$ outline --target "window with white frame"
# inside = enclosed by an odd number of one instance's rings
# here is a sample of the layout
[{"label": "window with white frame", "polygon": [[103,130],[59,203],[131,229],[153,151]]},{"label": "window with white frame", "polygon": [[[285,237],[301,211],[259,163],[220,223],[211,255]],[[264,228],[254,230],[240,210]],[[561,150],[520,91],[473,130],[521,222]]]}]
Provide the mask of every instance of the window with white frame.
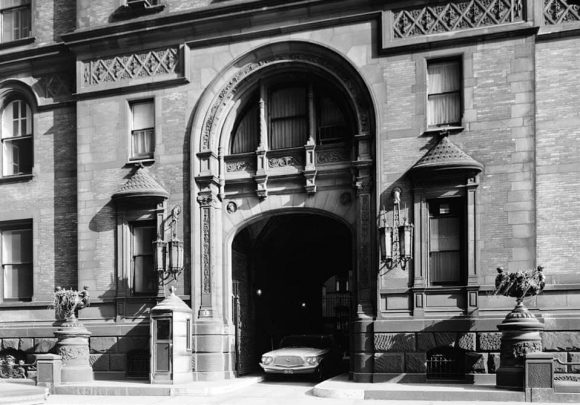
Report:
[{"label": "window with white frame", "polygon": [[29,37],[31,33],[31,0],[0,0],[1,34],[1,43],[8,42]]},{"label": "window with white frame", "polygon": [[132,257],[131,266],[131,288],[134,294],[151,294],[155,292],[157,287],[154,269],[154,256],[153,243],[156,238],[156,229],[154,223],[148,222],[137,222],[132,224],[131,229],[132,238],[131,239],[131,253]]},{"label": "window with white frame", "polygon": [[2,276],[2,289],[0,297],[0,301],[30,301],[33,293],[32,232],[31,224],[18,224],[8,226],[0,224]]},{"label": "window with white frame", "polygon": [[2,111],[2,131],[1,135],[2,149],[2,176],[10,176],[28,174],[32,173],[33,161],[33,150],[32,137],[33,131],[32,112],[28,103],[22,99],[13,99],[6,104]]},{"label": "window with white frame", "polygon": [[131,110],[131,153],[130,160],[152,159],[154,157],[155,139],[155,117],[154,100],[149,100],[135,101],[130,104]]},{"label": "window with white frame", "polygon": [[452,284],[456,285],[461,284],[464,280],[464,257],[465,243],[463,242],[464,236],[464,230],[465,204],[463,198],[450,198],[446,199],[434,199],[428,201],[429,213],[429,280],[431,285],[447,285]]},{"label": "window with white frame", "polygon": [[427,95],[428,99],[427,114],[428,127],[455,126],[461,125],[462,113],[462,65],[460,59],[450,59],[448,60],[438,60],[428,61],[427,66],[428,77],[427,78]]}]

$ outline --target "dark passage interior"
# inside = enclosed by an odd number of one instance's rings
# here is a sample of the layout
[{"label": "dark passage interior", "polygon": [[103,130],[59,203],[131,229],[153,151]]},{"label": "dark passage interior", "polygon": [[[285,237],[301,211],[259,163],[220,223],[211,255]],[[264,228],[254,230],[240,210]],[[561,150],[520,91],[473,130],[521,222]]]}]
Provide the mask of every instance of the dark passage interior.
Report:
[{"label": "dark passage interior", "polygon": [[350,230],[342,223],[324,216],[308,214],[286,214],[263,219],[242,229],[235,238],[232,246],[233,312],[236,329],[236,369],[240,375],[259,370],[258,363],[261,354],[276,347],[282,337],[291,334],[325,333],[334,335],[338,343],[348,352],[350,305],[351,300],[352,238]]}]

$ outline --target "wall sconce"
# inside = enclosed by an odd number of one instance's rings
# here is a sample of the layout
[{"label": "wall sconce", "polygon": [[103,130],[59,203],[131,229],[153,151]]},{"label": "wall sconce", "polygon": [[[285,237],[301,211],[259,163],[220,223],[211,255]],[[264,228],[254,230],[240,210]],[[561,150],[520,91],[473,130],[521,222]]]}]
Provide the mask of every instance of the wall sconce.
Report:
[{"label": "wall sconce", "polygon": [[[178,280],[177,278],[184,268],[184,247],[183,242],[178,239],[176,235],[176,227],[181,211],[181,206],[175,206],[171,211],[170,216],[164,221],[157,233],[157,240],[153,244],[155,255],[154,260],[155,270],[159,277],[160,289],[163,285],[168,279]],[[164,231],[169,228],[171,229],[171,238],[168,242],[164,240]]]},{"label": "wall sconce", "polygon": [[400,217],[400,202],[401,188],[397,187],[393,191],[393,219],[392,224],[389,224],[387,218],[387,212],[384,208],[380,210],[379,225],[380,245],[381,259],[389,270],[399,265],[403,270],[412,257],[413,225],[405,218],[401,224]]}]

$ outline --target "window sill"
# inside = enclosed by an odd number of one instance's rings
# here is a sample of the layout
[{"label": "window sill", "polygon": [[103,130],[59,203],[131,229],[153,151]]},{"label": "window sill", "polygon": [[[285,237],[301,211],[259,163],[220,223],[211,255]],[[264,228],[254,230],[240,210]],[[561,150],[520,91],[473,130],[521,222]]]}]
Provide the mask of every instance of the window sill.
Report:
[{"label": "window sill", "polygon": [[0,302],[0,308],[12,308],[35,307],[42,307],[50,309],[49,307],[54,303],[51,301],[6,301],[4,302]]},{"label": "window sill", "polygon": [[126,166],[134,166],[142,164],[145,165],[151,165],[155,163],[155,158],[144,158],[140,159],[130,159],[126,164]]},{"label": "window sill", "polygon": [[35,37],[26,37],[28,38],[24,38],[16,40],[5,42],[0,43],[0,50],[16,47],[26,45],[34,42],[35,41]]},{"label": "window sill", "polygon": [[465,128],[462,126],[454,126],[450,126],[432,127],[428,127],[424,132],[424,134],[431,135],[438,134],[442,134],[446,133],[451,134],[458,133],[464,131]]},{"label": "window sill", "polygon": [[15,175],[0,177],[0,184],[5,183],[21,182],[28,181],[32,180],[33,176],[32,174],[22,174],[18,175]]}]

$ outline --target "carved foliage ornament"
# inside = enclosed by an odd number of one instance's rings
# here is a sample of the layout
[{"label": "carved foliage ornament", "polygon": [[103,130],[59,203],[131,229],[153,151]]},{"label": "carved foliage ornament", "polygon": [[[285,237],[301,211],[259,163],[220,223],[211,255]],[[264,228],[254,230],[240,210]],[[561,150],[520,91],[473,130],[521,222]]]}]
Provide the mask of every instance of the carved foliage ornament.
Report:
[{"label": "carved foliage ornament", "polygon": [[295,156],[285,156],[283,157],[270,158],[269,157],[268,162],[270,168],[277,168],[291,166],[298,166],[303,165],[303,160]]},{"label": "carved foliage ornament", "polygon": [[349,92],[355,101],[360,128],[362,132],[369,132],[369,108],[358,83],[353,82],[352,76],[341,64],[334,61],[330,58],[326,58],[313,55],[301,54],[289,54],[287,55],[280,55],[258,61],[259,62],[251,62],[240,68],[222,89],[213,103],[203,126],[202,135],[202,149],[210,150],[210,139],[214,137],[217,127],[216,123],[226,107],[234,97],[239,87],[249,76],[262,68],[278,63],[289,62],[300,62],[316,66],[321,67],[337,76]]},{"label": "carved foliage ornament", "polygon": [[202,293],[211,293],[211,286],[210,265],[211,261],[210,257],[211,253],[210,228],[210,215],[209,208],[203,208],[202,211]]},{"label": "carved foliage ornament", "polygon": [[484,27],[523,21],[523,0],[464,0],[435,5],[429,5],[422,7],[394,11],[393,37],[397,39],[462,30]]},{"label": "carved foliage ornament", "polygon": [[544,6],[543,11],[545,23],[547,25],[552,25],[571,22],[580,22],[580,5],[576,4],[568,4],[568,0],[544,0]]},{"label": "carved foliage ornament", "polygon": [[175,73],[177,69],[179,58],[179,52],[177,46],[165,49],[155,50],[132,54],[92,60],[83,62],[83,86],[93,86],[127,80],[165,75]]},{"label": "carved foliage ornament", "polygon": [[78,359],[82,360],[84,359],[89,360],[89,350],[88,345],[62,345],[57,347],[57,353],[61,356],[63,361],[65,362]]}]

